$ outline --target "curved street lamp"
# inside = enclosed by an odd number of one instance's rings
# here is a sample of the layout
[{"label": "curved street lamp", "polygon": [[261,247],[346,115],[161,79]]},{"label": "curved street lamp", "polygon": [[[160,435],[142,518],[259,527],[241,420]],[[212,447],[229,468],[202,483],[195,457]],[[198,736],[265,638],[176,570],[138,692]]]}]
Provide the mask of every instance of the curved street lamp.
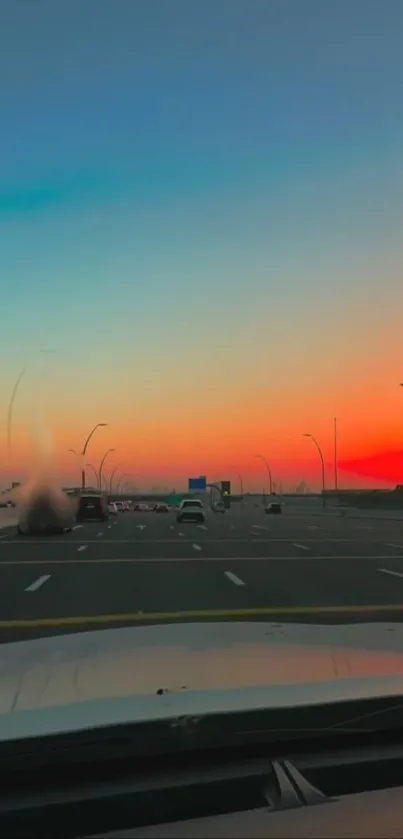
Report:
[{"label": "curved street lamp", "polygon": [[273,493],[273,484],[272,473],[268,463],[265,457],[261,454],[256,454],[255,457],[261,459],[264,463],[266,467],[268,473],[269,479],[269,487],[270,495],[274,494]]},{"label": "curved street lamp", "polygon": [[315,437],[309,433],[305,433],[303,436],[310,438],[313,442],[316,447],[319,454],[321,460],[322,480],[322,505],[324,508],[326,504],[325,493],[325,467],[323,455],[321,448]]},{"label": "curved street lamp", "polygon": [[117,494],[119,493],[122,481],[125,478],[129,478],[132,476],[128,473],[123,473],[118,480],[116,488],[116,492]]},{"label": "curved street lamp", "polygon": [[88,445],[92,437],[95,433],[98,428],[105,427],[109,424],[105,423],[97,423],[92,429],[88,435],[85,441],[83,449],[81,455],[83,459],[82,464],[82,491],[86,490],[85,489],[85,467],[84,460]]},{"label": "curved street lamp", "polygon": [[118,468],[119,468],[119,464],[117,464],[112,471],[109,481],[109,494],[112,494],[113,486],[113,479]]},{"label": "curved street lamp", "polygon": [[116,451],[115,448],[109,448],[105,453],[101,461],[101,462],[99,470],[99,478],[98,476],[99,484],[99,488],[102,492],[102,472],[105,461],[109,454]]},{"label": "curved street lamp", "polygon": [[242,476],[235,466],[231,467],[231,468],[237,475],[240,482],[241,494],[241,499],[243,502],[243,497],[244,493],[243,488],[243,481]]}]

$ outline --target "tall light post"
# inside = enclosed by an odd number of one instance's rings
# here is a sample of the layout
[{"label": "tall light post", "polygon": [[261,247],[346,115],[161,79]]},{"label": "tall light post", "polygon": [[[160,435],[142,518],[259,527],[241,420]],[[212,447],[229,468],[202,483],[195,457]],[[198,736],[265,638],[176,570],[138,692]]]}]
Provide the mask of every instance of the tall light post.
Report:
[{"label": "tall light post", "polygon": [[338,489],[338,436],[337,419],[335,416],[334,421],[334,486],[336,492]]},{"label": "tall light post", "polygon": [[[7,442],[8,458],[11,462],[12,447],[11,442],[12,423],[14,403],[19,389],[20,383],[28,369],[24,367],[20,372],[14,384],[11,394],[8,407],[7,418]],[[55,354],[57,350],[51,349],[40,349],[38,353],[45,354]]]},{"label": "tall light post", "polygon": [[85,489],[85,462],[84,460],[86,453],[88,445],[93,435],[94,435],[98,428],[107,426],[107,423],[97,423],[92,429],[86,439],[84,445],[83,449],[81,453],[82,461],[82,479],[81,483],[83,492]]},{"label": "tall light post", "polygon": [[112,494],[113,484],[113,479],[118,468],[119,468],[119,464],[117,464],[112,471],[109,482],[109,493]]},{"label": "tall light post", "polygon": [[109,454],[116,451],[115,448],[109,448],[105,453],[101,461],[99,471],[99,487],[102,492],[102,472],[104,464]]},{"label": "tall light post", "polygon": [[96,482],[95,486],[98,488],[98,473],[94,465],[90,463],[88,463],[86,464],[87,468],[90,468],[93,473],[95,477]]},{"label": "tall light post", "polygon": [[326,504],[325,493],[325,467],[323,455],[321,448],[315,437],[310,433],[305,433],[303,436],[310,438],[313,442],[316,447],[319,454],[321,460],[322,480],[322,505],[324,508]]},{"label": "tall light post", "polygon": [[237,475],[240,483],[241,493],[241,499],[243,500],[244,491],[243,490],[243,481],[242,476],[235,466],[231,467],[231,468]]},{"label": "tall light post", "polygon": [[116,488],[116,492],[117,494],[119,493],[122,481],[125,478],[129,478],[132,476],[128,473],[123,473],[118,480]]},{"label": "tall light post", "polygon": [[11,439],[12,419],[14,403],[16,398],[20,383],[26,372],[26,368],[23,368],[20,372],[15,382],[11,395],[8,407],[7,420],[7,437],[8,457],[10,463],[11,461]]},{"label": "tall light post", "polygon": [[268,463],[266,459],[263,455],[259,454],[254,455],[256,458],[260,458],[264,463],[266,467],[266,469],[268,473],[269,479],[270,495],[274,494],[273,493],[273,482],[271,470]]}]

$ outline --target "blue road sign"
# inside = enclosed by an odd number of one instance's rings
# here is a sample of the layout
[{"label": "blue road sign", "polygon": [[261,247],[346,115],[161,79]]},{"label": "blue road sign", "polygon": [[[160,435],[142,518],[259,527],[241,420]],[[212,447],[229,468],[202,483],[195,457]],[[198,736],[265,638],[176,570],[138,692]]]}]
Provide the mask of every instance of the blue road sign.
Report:
[{"label": "blue road sign", "polygon": [[188,478],[188,490],[191,492],[196,492],[194,491],[201,492],[206,491],[207,481],[206,476],[200,476],[196,478]]}]

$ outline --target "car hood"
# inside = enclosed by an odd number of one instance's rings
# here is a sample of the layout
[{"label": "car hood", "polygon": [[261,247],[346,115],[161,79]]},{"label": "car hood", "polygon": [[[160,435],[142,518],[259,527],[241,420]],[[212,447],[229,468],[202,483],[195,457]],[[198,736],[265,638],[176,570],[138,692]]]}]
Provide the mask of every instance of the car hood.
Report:
[{"label": "car hood", "polygon": [[258,622],[218,623],[170,624],[92,631],[6,644],[0,646],[0,741],[116,723],[259,708],[288,706],[403,694],[403,624],[368,623],[328,626]]}]

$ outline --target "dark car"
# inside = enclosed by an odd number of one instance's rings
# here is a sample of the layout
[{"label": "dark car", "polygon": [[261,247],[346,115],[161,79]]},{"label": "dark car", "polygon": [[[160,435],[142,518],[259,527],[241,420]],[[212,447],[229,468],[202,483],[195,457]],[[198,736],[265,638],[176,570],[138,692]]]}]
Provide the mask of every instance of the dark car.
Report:
[{"label": "dark car", "polygon": [[78,522],[89,521],[106,521],[109,517],[108,505],[105,497],[100,494],[84,494],[79,498],[76,518]]},{"label": "dark car", "polygon": [[168,505],[164,503],[159,503],[161,504],[156,504],[154,510],[157,513],[169,513],[169,507]]},{"label": "dark car", "polygon": [[275,502],[273,502],[268,505],[265,509],[265,513],[268,514],[282,514],[282,507],[281,503]]},{"label": "dark car", "polygon": [[17,528],[17,532],[21,535],[61,534],[72,530],[74,519],[74,512],[70,501],[65,497],[63,493],[40,491],[42,492],[32,494],[30,498],[26,500],[22,506]]}]

